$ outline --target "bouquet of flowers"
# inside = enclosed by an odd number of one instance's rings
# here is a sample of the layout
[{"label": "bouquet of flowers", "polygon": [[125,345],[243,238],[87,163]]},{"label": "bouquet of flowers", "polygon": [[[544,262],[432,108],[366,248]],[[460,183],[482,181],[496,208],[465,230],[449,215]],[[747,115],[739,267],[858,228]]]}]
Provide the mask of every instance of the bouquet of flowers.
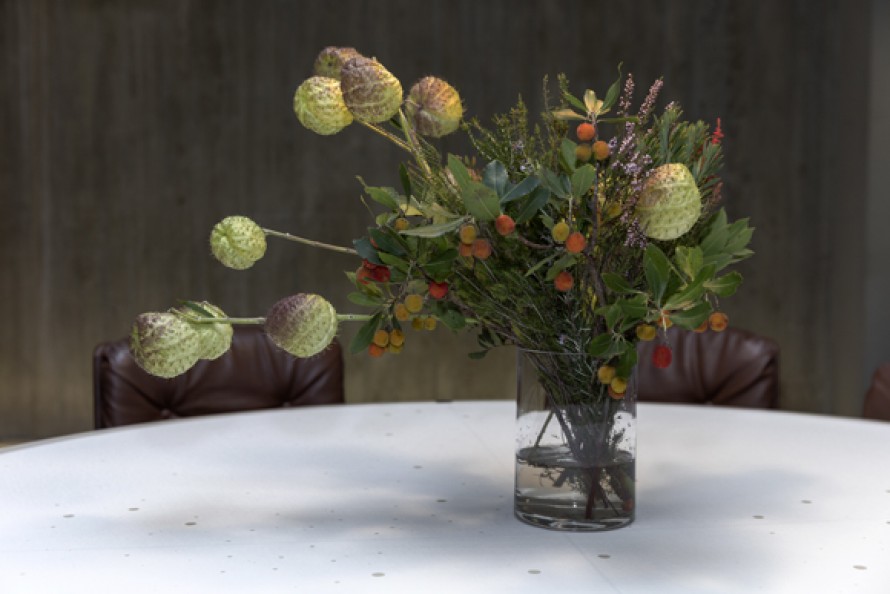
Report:
[{"label": "bouquet of flowers", "polygon": [[[198,360],[217,357],[228,348],[233,323],[263,324],[272,341],[298,358],[320,353],[334,338],[342,321],[361,322],[349,350],[375,357],[400,352],[410,341],[408,330],[444,325],[453,330],[472,329],[481,347],[474,357],[505,344],[533,353],[536,374],[543,387],[547,423],[556,418],[576,470],[565,464],[559,479],[586,492],[585,507],[603,507],[619,514],[632,504],[632,471],[605,471],[604,451],[614,463],[624,435],[614,429],[637,364],[637,341],[660,340],[650,364],[665,368],[672,361],[665,330],[673,324],[697,332],[723,330],[729,323],[718,302],[736,292],[742,277],[726,268],[747,257],[752,230],[745,220],[730,222],[720,206],[721,127],[686,121],[675,102],[654,113],[662,81],[654,82],[638,108],[633,107],[634,79],[621,75],[602,97],[591,89],[575,96],[564,76],[558,77],[555,102],[548,81],[544,81],[545,114],[533,125],[522,101],[488,125],[466,119],[458,91],[439,77],[424,77],[404,92],[400,81],[377,61],[349,48],[329,47],[316,58],[313,75],[298,86],[294,98],[295,115],[305,127],[321,135],[337,134],[356,122],[406,151],[396,187],[361,185],[378,212],[366,235],[347,248],[267,229],[243,216],[230,216],[214,226],[210,240],[213,253],[225,266],[244,270],[265,254],[267,236],[353,254],[361,260],[347,276],[353,288],[349,300],[366,311],[340,314],[321,295],[295,294],[274,304],[263,318],[228,318],[218,306],[205,302],[185,302],[172,310],[139,315],[131,333],[131,351],[148,372],[167,377],[183,373]],[[459,130],[467,134],[476,154],[442,156],[433,144],[435,139]],[[572,359],[551,358],[548,353],[571,355]]]}]

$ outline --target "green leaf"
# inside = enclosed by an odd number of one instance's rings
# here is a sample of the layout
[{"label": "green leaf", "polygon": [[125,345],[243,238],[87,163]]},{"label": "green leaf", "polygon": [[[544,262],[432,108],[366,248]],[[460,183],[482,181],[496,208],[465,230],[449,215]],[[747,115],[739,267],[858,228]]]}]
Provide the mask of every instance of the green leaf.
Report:
[{"label": "green leaf", "polygon": [[662,251],[654,244],[649,244],[646,249],[643,260],[645,276],[652,295],[653,299],[660,309],[661,303],[671,275],[671,269],[670,262]]},{"label": "green leaf", "polygon": [[550,170],[541,168],[541,176],[544,186],[559,197],[565,199],[569,198],[570,186],[567,178],[563,176],[558,176]]},{"label": "green leaf", "polygon": [[371,319],[362,326],[353,338],[349,347],[350,352],[354,354],[359,353],[367,349],[370,344],[382,318],[382,314],[379,313],[374,315]]},{"label": "green leaf", "polygon": [[529,277],[542,267],[550,263],[558,254],[555,253],[550,256],[546,257],[535,264],[524,274],[525,277]]},{"label": "green leaf", "polygon": [[616,368],[616,374],[620,377],[630,377],[634,367],[637,363],[638,356],[635,346],[628,343],[628,347],[621,354],[615,366]]},{"label": "green leaf", "polygon": [[633,297],[620,299],[615,302],[624,317],[630,319],[641,320],[645,318],[648,312],[647,301],[647,296],[644,294],[638,294]]},{"label": "green leaf", "polygon": [[537,188],[541,184],[540,179],[535,176],[529,176],[518,183],[507,191],[505,193],[500,200],[501,205],[514,201],[527,195]]},{"label": "green leaf", "polygon": [[549,201],[551,194],[547,188],[543,187],[537,187],[523,205],[516,219],[516,224],[523,224],[533,219],[541,208]]},{"label": "green leaf", "polygon": [[384,252],[378,252],[378,255],[383,262],[385,264],[403,272],[407,272],[410,266],[409,262],[392,254]]},{"label": "green leaf", "polygon": [[743,280],[741,274],[737,272],[731,272],[727,274],[708,281],[704,285],[706,289],[720,297],[728,297],[733,295],[742,281]]},{"label": "green leaf", "polygon": [[703,301],[688,309],[672,312],[669,317],[673,323],[685,329],[691,330],[697,327],[707,319],[712,310],[710,303]]},{"label": "green leaf", "polygon": [[472,182],[467,186],[462,189],[462,198],[467,212],[479,221],[493,221],[500,213],[500,205],[498,196],[495,191],[483,184],[476,182]]},{"label": "green leaf", "polygon": [[375,264],[383,264],[383,263],[378,256],[377,251],[366,237],[363,237],[352,242],[356,250],[361,257]]},{"label": "green leaf", "polygon": [[571,179],[572,193],[575,197],[582,197],[591,187],[596,177],[596,170],[594,166],[589,164],[585,164],[577,169],[572,175]]},{"label": "green leaf", "polygon": [[466,167],[459,158],[453,155],[448,155],[447,164],[458,186],[462,189],[473,181]]},{"label": "green leaf", "polygon": [[347,297],[349,301],[357,305],[369,307],[379,307],[382,303],[382,294],[379,298],[363,292],[356,291],[348,294]]},{"label": "green leaf", "polygon": [[406,253],[404,247],[400,244],[398,240],[391,236],[390,233],[379,228],[371,228],[369,231],[370,236],[378,247],[378,251],[382,250],[391,254],[398,255],[405,255]]},{"label": "green leaf", "polygon": [[500,162],[496,160],[487,164],[483,171],[483,183],[488,187],[495,191],[499,197],[503,196],[506,191],[506,186],[508,182],[507,172],[505,166]]},{"label": "green leaf", "polygon": [[677,246],[675,253],[675,261],[680,270],[690,279],[694,279],[704,264],[704,258],[702,249],[697,246],[693,247],[681,246]]},{"label": "green leaf", "polygon": [[561,271],[576,264],[578,259],[578,254],[565,254],[557,260],[548,270],[545,276],[545,280],[550,281],[554,279],[557,275]]},{"label": "green leaf", "polygon": [[400,163],[399,170],[400,179],[402,184],[405,196],[410,196],[412,195],[410,178],[408,172],[407,168],[404,163]]},{"label": "green leaf", "polygon": [[618,78],[613,83],[608,90],[605,99],[604,98],[603,110],[609,110],[615,103],[619,94],[621,86],[621,68],[624,63],[619,63],[618,68]]},{"label": "green leaf", "polygon": [[582,101],[570,93],[564,90],[563,95],[564,99],[570,104],[577,108],[583,111],[586,111],[586,107]]},{"label": "green leaf", "polygon": [[437,254],[427,262],[422,265],[423,270],[436,281],[444,281],[451,273],[454,266],[454,261],[458,255],[457,249],[449,249]]},{"label": "green leaf", "polygon": [[623,352],[625,348],[625,342],[622,337],[606,333],[597,336],[592,340],[588,347],[588,352],[591,356],[599,358],[608,358]]},{"label": "green leaf", "polygon": [[567,138],[563,138],[560,148],[561,160],[564,167],[569,171],[574,171],[576,159],[576,150],[577,144]]},{"label": "green leaf", "polygon": [[372,187],[367,185],[361,177],[356,178],[362,183],[365,191],[372,199],[390,210],[395,211],[399,210],[399,204],[396,191],[392,188],[386,187]]},{"label": "green leaf", "polygon": [[399,232],[399,235],[429,238],[439,237],[456,230],[465,222],[465,218],[459,218],[443,223],[435,224],[407,229]]},{"label": "green leaf", "polygon": [[564,109],[551,112],[551,114],[555,119],[562,120],[585,120],[588,119],[584,116],[575,112],[574,110],[568,109]]},{"label": "green leaf", "polygon": [[608,330],[614,330],[616,325],[622,314],[621,308],[616,304],[613,304],[598,308],[594,312],[604,317]]},{"label": "green leaf", "polygon": [[668,310],[682,309],[686,309],[692,306],[695,302],[699,301],[705,292],[705,282],[711,280],[715,272],[714,264],[710,264],[703,267],[694,280],[687,285],[670,296],[666,301],[663,307]]},{"label": "green leaf", "polygon": [[602,274],[602,279],[607,288],[617,294],[626,294],[634,292],[634,290],[625,278],[618,274],[609,272],[607,272]]}]

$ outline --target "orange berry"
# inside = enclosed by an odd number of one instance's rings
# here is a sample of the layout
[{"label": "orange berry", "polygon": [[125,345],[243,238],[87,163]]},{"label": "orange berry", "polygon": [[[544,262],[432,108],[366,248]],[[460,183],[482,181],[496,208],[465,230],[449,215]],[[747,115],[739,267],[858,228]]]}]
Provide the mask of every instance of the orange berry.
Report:
[{"label": "orange berry", "polygon": [[575,153],[576,160],[581,162],[586,163],[590,160],[593,153],[593,151],[590,144],[583,143],[576,146]]},{"label": "orange berry", "polygon": [[382,356],[385,352],[385,348],[373,343],[368,346],[368,354],[372,357],[377,358]]},{"label": "orange berry", "polygon": [[406,309],[411,313],[417,313],[421,311],[423,307],[423,297],[418,294],[410,294],[405,297],[404,302]]},{"label": "orange berry", "polygon": [[399,217],[394,220],[393,224],[393,228],[398,231],[402,231],[408,229],[410,225],[409,221],[403,217]]},{"label": "orange berry", "polygon": [[460,243],[458,250],[460,256],[468,258],[472,256],[472,244]]},{"label": "orange berry", "polygon": [[576,129],[576,134],[579,140],[586,142],[592,140],[596,134],[596,130],[594,125],[588,122],[585,122],[578,125]]},{"label": "orange berry", "polygon": [[495,226],[498,233],[503,236],[508,236],[515,230],[515,222],[509,215],[501,214],[495,220]]},{"label": "orange berry", "polygon": [[551,234],[554,240],[560,243],[565,242],[571,232],[569,225],[564,221],[560,221],[553,226],[551,230]]},{"label": "orange berry", "polygon": [[437,319],[431,316],[424,319],[423,324],[425,330],[431,331],[436,329],[437,325]]},{"label": "orange berry", "polygon": [[424,326],[424,322],[423,318],[419,317],[416,317],[412,319],[411,323],[412,329],[417,330],[423,330]]},{"label": "orange berry", "polygon": [[708,317],[708,322],[710,329],[716,332],[721,332],[728,327],[729,320],[727,315],[722,312],[714,312]]},{"label": "orange berry", "polygon": [[592,151],[594,158],[598,161],[602,161],[606,159],[610,156],[610,148],[607,142],[603,141],[598,141],[593,144]]},{"label": "orange berry", "polygon": [[370,270],[363,266],[356,269],[356,282],[363,285],[368,285],[369,280],[373,280],[372,274]]},{"label": "orange berry", "polygon": [[582,233],[576,231],[570,234],[566,240],[565,243],[566,250],[570,253],[579,253],[584,250],[586,243],[586,239]]},{"label": "orange berry", "polygon": [[561,292],[566,292],[570,290],[574,285],[574,281],[573,276],[569,272],[564,270],[557,274],[554,280],[554,285],[557,290]]},{"label": "orange berry", "polygon": [[472,253],[474,257],[480,260],[484,260],[491,256],[492,250],[490,242],[486,239],[476,239],[472,245]]},{"label": "orange berry", "polygon": [[377,345],[381,347],[386,347],[389,343],[389,332],[383,329],[378,329],[375,333],[372,340],[373,344]]},{"label": "orange berry", "polygon": [[477,236],[477,230],[475,226],[471,224],[466,224],[460,227],[459,233],[459,237],[461,242],[465,244],[472,244]]},{"label": "orange berry", "polygon": [[670,318],[667,312],[662,312],[657,324],[659,328],[667,329],[672,327],[673,323]]},{"label": "orange berry", "polygon": [[698,326],[692,330],[696,333],[703,333],[708,330],[709,327],[708,320],[705,320]]}]

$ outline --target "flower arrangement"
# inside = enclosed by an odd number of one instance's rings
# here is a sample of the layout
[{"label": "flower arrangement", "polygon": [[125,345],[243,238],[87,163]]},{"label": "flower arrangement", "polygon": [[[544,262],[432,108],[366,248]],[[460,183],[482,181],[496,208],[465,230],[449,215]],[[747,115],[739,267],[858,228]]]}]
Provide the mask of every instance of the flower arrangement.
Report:
[{"label": "flower arrangement", "polygon": [[[188,302],[174,310],[139,315],[131,333],[131,351],[148,372],[167,377],[180,374],[200,359],[225,353],[233,323],[262,323],[274,342],[297,357],[308,357],[327,347],[343,320],[364,322],[349,348],[375,356],[402,351],[406,343],[406,327],[431,329],[440,323],[454,330],[474,328],[482,348],[474,358],[499,345],[588,354],[602,361],[596,373],[613,398],[620,398],[636,360],[636,342],[654,340],[672,324],[699,332],[725,329],[728,317],[719,310],[719,299],[735,293],[742,276],[724,269],[752,253],[746,248],[752,233],[745,220],[730,223],[720,205],[721,130],[682,120],[681,107],[671,102],[659,116],[653,110],[663,81],[654,82],[638,110],[632,110],[633,76],[619,77],[602,98],[589,89],[580,98],[570,93],[568,81],[560,75],[558,104],[552,106],[545,79],[546,112],[541,124],[531,126],[523,101],[485,127],[476,120],[465,121],[459,92],[438,77],[424,77],[404,95],[400,81],[381,64],[351,48],[327,48],[319,54],[312,76],[299,85],[294,98],[294,112],[305,127],[321,135],[337,134],[354,122],[367,127],[406,151],[411,159],[400,167],[400,188],[364,186],[367,197],[383,208],[366,235],[349,247],[333,246],[264,228],[244,216],[228,217],[215,226],[210,239],[213,254],[226,266],[244,270],[264,255],[269,235],[360,256],[362,265],[347,275],[355,288],[348,299],[371,313],[338,314],[322,296],[299,294],[280,300],[264,318],[232,319],[213,304]],[[468,135],[477,154],[442,158],[430,141],[461,129]],[[664,343],[656,348],[653,363],[661,368],[670,364],[671,348]]]},{"label": "flower arrangement", "polygon": [[[328,347],[345,321],[361,322],[349,350],[375,357],[401,352],[410,341],[407,330],[434,329],[439,323],[453,330],[473,329],[481,348],[473,358],[502,345],[515,345],[532,376],[519,382],[515,508],[520,520],[553,528],[594,531],[628,524],[634,511],[634,375],[638,341],[659,341],[650,364],[663,368],[672,364],[666,329],[674,324],[693,332],[722,332],[729,322],[718,303],[736,292],[742,278],[728,267],[752,254],[747,247],[753,232],[745,220],[730,222],[721,206],[722,127],[686,121],[677,103],[654,113],[662,81],[654,82],[638,108],[633,109],[634,79],[621,74],[601,98],[593,89],[575,97],[565,77],[558,77],[559,96],[553,105],[546,77],[542,122],[532,125],[523,101],[485,126],[475,119],[467,121],[458,91],[439,77],[423,77],[404,94],[401,82],[380,63],[350,48],[328,47],[317,56],[314,73],[295,90],[294,112],[302,125],[320,135],[337,134],[356,122],[404,150],[410,158],[399,167],[399,187],[361,185],[378,212],[366,235],[347,248],[268,229],[243,216],[228,216],[214,227],[209,238],[213,254],[224,266],[245,270],[264,255],[268,236],[355,255],[362,263],[346,274],[353,287],[348,299],[366,312],[341,314],[321,295],[299,293],[279,300],[263,318],[230,318],[214,303],[188,301],[171,310],[138,315],[131,333],[131,350],[137,362],[150,373],[168,378],[185,372],[199,360],[217,358],[230,347],[233,323],[262,324],[273,342],[296,357],[310,357]],[[441,155],[432,141],[462,129],[476,152],[474,156]]]}]

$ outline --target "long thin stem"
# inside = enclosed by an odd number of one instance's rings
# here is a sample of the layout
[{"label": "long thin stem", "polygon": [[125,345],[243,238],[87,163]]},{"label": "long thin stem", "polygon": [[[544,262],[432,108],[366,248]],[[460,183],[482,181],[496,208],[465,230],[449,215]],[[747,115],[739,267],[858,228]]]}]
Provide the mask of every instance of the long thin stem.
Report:
[{"label": "long thin stem", "polygon": [[358,252],[354,249],[325,243],[285,233],[263,228],[263,232],[267,235],[284,239],[332,251],[353,255],[358,255]]},{"label": "long thin stem", "polygon": [[407,152],[413,152],[410,146],[405,142],[393,134],[384,129],[378,125],[358,120],[360,124],[388,139]]}]

